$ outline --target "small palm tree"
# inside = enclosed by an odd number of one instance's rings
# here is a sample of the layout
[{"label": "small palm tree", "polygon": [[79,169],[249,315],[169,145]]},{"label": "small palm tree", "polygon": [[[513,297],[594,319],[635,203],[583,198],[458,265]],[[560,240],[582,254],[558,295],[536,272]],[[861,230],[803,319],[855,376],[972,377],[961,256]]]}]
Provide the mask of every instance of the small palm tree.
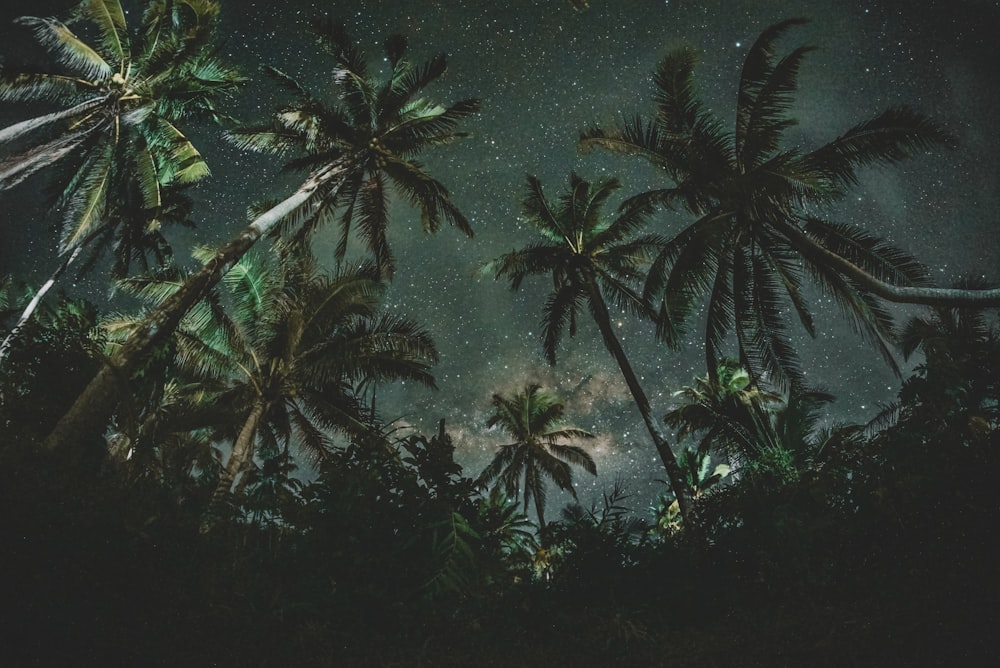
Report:
[{"label": "small palm tree", "polygon": [[752,384],[749,373],[734,360],[723,357],[715,372],[695,379],[694,384],[683,388],[672,395],[682,403],[664,416],[665,423],[675,430],[679,441],[695,436],[700,436],[695,450],[699,464],[702,456],[714,450],[724,456],[732,464],[744,461],[773,440],[768,428],[771,413],[783,404],[783,396]]},{"label": "small palm tree", "polygon": [[446,72],[446,58],[440,53],[420,67],[404,58],[408,42],[401,34],[389,37],[384,47],[391,72],[383,80],[376,77],[343,25],[322,19],[313,25],[321,46],[334,60],[332,75],[337,97],[329,104],[278,69],[266,70],[294,94],[294,102],[280,108],[268,124],[229,132],[229,136],[239,148],[283,156],[298,155],[287,163],[287,168],[312,171],[339,160],[344,168],[322,193],[311,209],[303,213],[305,219],[298,231],[298,238],[306,238],[323,222],[338,219],[341,237],[336,249],[337,260],[343,259],[354,227],[385,276],[391,278],[395,264],[386,236],[389,220],[389,185],[405,200],[421,210],[423,231],[435,233],[444,219],[471,237],[473,233],[467,218],[455,206],[446,187],[428,174],[415,156],[427,149],[455,141],[468,135],[457,128],[459,122],[480,109],[478,99],[461,100],[445,107],[421,96],[425,89]]},{"label": "small palm tree", "polygon": [[786,396],[750,383],[750,374],[732,359],[722,358],[715,374],[707,374],[673,395],[684,402],[665,416],[665,423],[676,429],[679,440],[696,437],[700,440],[687,462],[690,471],[693,463],[701,464],[705,455],[714,452],[726,457],[738,473],[745,465],[762,459],[765,455],[778,451],[787,452],[790,458],[804,465],[821,446],[820,409],[834,400],[833,396],[821,390],[795,386]]},{"label": "small palm tree", "polygon": [[511,443],[502,445],[492,461],[479,476],[479,483],[485,486],[495,481],[508,497],[516,496],[523,483],[523,505],[525,513],[533,500],[541,530],[545,528],[544,510],[546,495],[545,479],[551,480],[560,490],[569,491],[576,499],[571,465],[579,466],[596,476],[596,466],[590,455],[579,446],[569,444],[564,441],[585,438],[593,438],[592,434],[574,427],[555,427],[564,415],[564,405],[535,384],[528,384],[523,390],[507,397],[494,393],[492,400],[494,412],[487,422],[489,427],[498,426],[515,440]]},{"label": "small palm tree", "polygon": [[[177,361],[182,373],[209,391],[214,404],[229,407],[237,422],[220,426],[232,441],[232,450],[217,485],[212,506],[215,510],[232,488],[237,477],[252,461],[258,442],[266,444],[272,456],[287,451],[292,444],[314,461],[325,458],[331,446],[330,432],[369,436],[377,432],[364,400],[365,389],[381,381],[408,380],[435,387],[429,369],[438,356],[430,336],[408,319],[378,314],[377,308],[385,287],[371,263],[331,276],[319,272],[311,256],[284,256],[277,267],[250,253],[223,278],[231,301],[207,300],[187,317],[176,334]],[[176,285],[131,278],[130,282],[140,295],[155,300],[176,289]],[[137,319],[112,324],[122,339]]]},{"label": "small palm tree", "polygon": [[664,172],[673,185],[637,196],[629,204],[685,210],[697,219],[666,243],[651,267],[644,294],[662,301],[661,336],[674,345],[681,341],[685,326],[703,302],[707,307],[705,338],[708,370],[715,372],[718,351],[734,332],[742,364],[756,378],[766,375],[779,386],[802,381],[796,350],[788,344],[786,322],[793,313],[811,336],[814,332],[813,316],[802,290],[805,279],[811,278],[851,316],[854,326],[896,368],[889,346],[892,320],[879,298],[912,303],[959,299],[998,303],[1000,290],[958,291],[930,287],[929,273],[909,255],[856,227],[821,220],[809,211],[842,197],[858,179],[858,170],[866,165],[896,163],[918,150],[950,141],[947,135],[926,118],[907,108],[894,108],[857,125],[833,141],[809,151],[782,147],[783,134],[797,122],[789,116],[800,66],[810,47],[800,47],[776,61],[775,42],[802,19],[783,21],[765,30],[748,52],[741,74],[733,132],[728,133],[697,97],[693,74],[697,56],[688,48],[669,53],[654,72],[656,114],[648,120],[636,115],[613,130],[589,129],[581,134],[581,149],[601,148],[644,157]]},{"label": "small palm tree", "polygon": [[160,228],[173,218],[166,215],[168,190],[198,181],[209,173],[206,163],[179,125],[187,120],[224,120],[216,109],[219,99],[233,93],[244,80],[235,69],[215,56],[211,41],[219,9],[218,3],[207,0],[183,2],[148,2],[138,31],[130,34],[119,0],[83,0],[76,6],[76,16],[94,27],[96,39],[91,46],[80,39],[63,23],[53,18],[20,17],[17,22],[32,29],[40,44],[51,52],[58,66],[52,71],[22,73],[0,72],[0,101],[55,103],[59,110],[26,119],[0,130],[0,191],[15,187],[42,169],[58,169],[56,207],[62,211],[62,234],[58,250],[65,258],[31,302],[16,327],[23,325],[48,289],[79,256],[82,249],[99,241],[114,251],[114,277],[126,276],[133,260],[148,268],[148,256],[161,263],[170,248]]},{"label": "small palm tree", "polygon": [[576,335],[579,312],[585,307],[593,317],[605,345],[618,365],[657,450],[686,519],[690,519],[690,491],[672,450],[654,422],[649,401],[615,332],[608,309],[608,301],[626,313],[651,318],[656,317],[648,301],[636,291],[643,277],[641,269],[659,250],[662,238],[651,235],[632,237],[645,224],[649,211],[641,207],[631,207],[610,221],[601,216],[602,205],[621,186],[615,178],[594,186],[573,174],[570,178],[569,191],[554,204],[546,199],[540,181],[528,176],[528,191],[523,208],[524,213],[543,239],[524,248],[504,255],[484,266],[483,271],[508,280],[515,291],[528,275],[552,275],[553,289],[546,303],[542,321],[543,347],[547,360],[554,365],[559,341],[568,327],[570,337]]}]

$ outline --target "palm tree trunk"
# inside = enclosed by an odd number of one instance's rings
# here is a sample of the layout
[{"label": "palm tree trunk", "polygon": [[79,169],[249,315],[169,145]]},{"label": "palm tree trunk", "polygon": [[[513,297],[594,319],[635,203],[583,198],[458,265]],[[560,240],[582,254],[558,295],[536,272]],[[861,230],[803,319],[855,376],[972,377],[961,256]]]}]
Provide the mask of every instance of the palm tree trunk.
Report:
[{"label": "palm tree trunk", "polygon": [[544,517],[544,510],[542,505],[539,501],[537,495],[534,500],[534,503],[539,524],[539,535],[541,536],[544,532],[546,527],[546,523]]},{"label": "palm tree trunk", "polygon": [[214,257],[197,272],[189,276],[181,287],[147,316],[142,325],[135,330],[110,360],[106,361],[46,439],[43,446],[48,450],[57,450],[69,445],[83,436],[98,433],[105,428],[119,401],[119,392],[159,345],[170,337],[186,313],[216,285],[224,274],[251,248],[260,237],[266,234],[288,215],[307,203],[318,189],[344,173],[339,163],[316,172],[305,181],[295,193],[259,216],[234,238],[218,249]]},{"label": "palm tree trunk", "polygon": [[31,317],[46,294],[68,268],[75,260],[83,249],[83,245],[79,245],[73,251],[60,265],[45,283],[39,289],[30,301],[13,327],[0,345],[0,364],[1,366],[14,340],[25,324]]},{"label": "palm tree trunk", "polygon": [[676,458],[664,436],[660,433],[651,414],[650,404],[613,329],[605,301],[599,287],[592,276],[587,281],[588,294],[592,307],[591,309],[605,344],[617,363],[661,459],[672,489],[677,499],[680,512],[686,526],[695,527],[692,500],[692,492],[687,483],[686,478]]},{"label": "palm tree trunk", "polygon": [[258,426],[263,416],[266,406],[264,398],[258,398],[246,419],[235,441],[228,461],[221,473],[201,526],[203,532],[210,529],[225,498],[229,493],[236,478],[242,468],[253,455],[253,448]]},{"label": "palm tree trunk", "polygon": [[967,289],[893,285],[876,278],[848,260],[824,247],[794,225],[776,221],[779,228],[800,253],[817,257],[830,266],[856,282],[873,294],[892,303],[925,305],[940,307],[984,307],[1000,305],[1000,288],[980,289]]}]

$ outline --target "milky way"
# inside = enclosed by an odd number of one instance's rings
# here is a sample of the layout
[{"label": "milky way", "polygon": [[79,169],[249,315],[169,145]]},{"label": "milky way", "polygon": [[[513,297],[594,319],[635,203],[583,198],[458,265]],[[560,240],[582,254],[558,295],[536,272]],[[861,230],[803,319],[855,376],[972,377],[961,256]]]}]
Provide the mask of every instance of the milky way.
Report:
[{"label": "milky way", "polygon": [[[997,233],[1000,88],[992,71],[992,43],[1000,29],[1000,3],[993,1],[663,1],[591,0],[589,9],[577,11],[569,0],[493,2],[438,0],[319,2],[223,2],[224,50],[254,78],[232,110],[241,121],[262,122],[280,95],[256,70],[262,64],[274,65],[318,89],[329,74],[330,61],[315,48],[304,29],[308,18],[322,11],[343,19],[370,57],[381,59],[381,41],[392,31],[409,35],[412,58],[421,60],[440,50],[448,54],[450,71],[429,93],[444,103],[471,96],[483,99],[483,112],[468,124],[472,138],[421,156],[430,171],[447,185],[477,232],[472,240],[447,227],[429,238],[419,232],[419,216],[404,206],[394,206],[390,238],[398,264],[387,307],[418,320],[433,333],[441,353],[437,393],[411,387],[384,388],[379,396],[382,414],[429,432],[442,416],[459,443],[459,459],[476,474],[502,437],[485,429],[490,396],[536,380],[566,400],[568,421],[601,436],[592,446],[600,473],[596,480],[581,480],[582,499],[610,485],[618,473],[629,481],[641,508],[661,489],[659,461],[613,363],[589,323],[561,346],[558,366],[551,368],[542,360],[538,324],[547,283],[527,281],[519,293],[474,275],[479,264],[532,239],[518,212],[526,173],[537,175],[553,196],[561,192],[572,170],[591,181],[616,176],[623,181],[622,197],[665,182],[660,174],[634,158],[576,151],[578,131],[593,125],[611,127],[624,115],[651,112],[651,70],[667,51],[688,44],[703,54],[696,74],[703,97],[719,118],[731,123],[741,60],[760,31],[778,20],[799,16],[812,19],[780,42],[785,52],[801,44],[817,45],[803,67],[794,115],[801,121],[787,137],[788,146],[814,147],[889,106],[906,104],[932,116],[959,138],[959,148],[935,150],[895,168],[866,171],[852,195],[825,214],[884,236],[930,265],[942,285],[964,274],[1000,278],[1000,244]],[[813,296],[818,339],[797,341],[810,382],[839,396],[830,420],[865,421],[896,394],[900,382],[818,294]],[[171,237],[179,254],[194,243],[216,243],[238,226],[253,199],[287,195],[295,181],[266,159],[237,153],[208,128],[194,133],[214,173],[198,190],[197,231]],[[621,318],[620,335],[659,416],[669,409],[672,393],[705,371],[696,341],[677,354],[654,342],[649,325]],[[6,221],[0,269],[37,282],[54,263],[55,237],[45,220]],[[8,2],[0,14],[7,46],[21,44],[9,19],[20,14],[62,14],[67,2]],[[667,234],[690,222],[678,213],[657,216],[651,228]],[[332,234],[319,237],[315,248],[320,257],[332,256]],[[38,217],[34,204],[1,200]],[[91,277],[80,286],[94,291],[101,281]],[[0,46],[10,63],[24,56]],[[17,117],[8,107],[2,121]]]}]

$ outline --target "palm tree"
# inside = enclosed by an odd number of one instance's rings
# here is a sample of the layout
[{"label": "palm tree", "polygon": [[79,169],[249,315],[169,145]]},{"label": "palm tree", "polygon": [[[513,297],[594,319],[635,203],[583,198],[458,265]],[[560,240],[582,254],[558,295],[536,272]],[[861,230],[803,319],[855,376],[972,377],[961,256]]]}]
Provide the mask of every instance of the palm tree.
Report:
[{"label": "palm tree", "polygon": [[[895,419],[906,421],[901,413],[917,413],[917,420],[910,418],[912,424],[948,425],[952,432],[969,436],[979,433],[988,434],[1000,415],[995,398],[997,385],[995,370],[1000,359],[1000,334],[995,325],[995,318],[981,309],[938,307],[911,318],[901,327],[898,337],[900,348],[905,359],[909,359],[918,351],[923,352],[924,362],[915,369],[915,374],[904,383],[898,402],[891,406]],[[966,278],[957,284],[958,288],[964,289],[980,287],[982,282]]]},{"label": "palm tree", "polygon": [[[0,101],[55,103],[60,109],[19,122],[0,130],[0,190],[11,189],[41,170],[58,167],[56,207],[62,211],[62,233],[58,251],[65,257],[25,310],[15,330],[27,320],[46,292],[79,256],[82,248],[100,241],[114,249],[113,276],[126,276],[134,259],[148,268],[148,255],[161,262],[170,249],[160,227],[171,218],[163,215],[167,190],[201,180],[208,172],[208,166],[178,124],[191,119],[223,120],[216,108],[218,99],[234,92],[243,80],[236,70],[215,56],[211,41],[219,9],[218,3],[207,0],[180,2],[149,1],[137,32],[130,35],[119,0],[81,0],[75,14],[92,24],[97,39],[90,46],[54,18],[22,17],[16,21],[32,30],[40,44],[50,51],[59,67],[51,71],[23,73],[0,72]],[[119,215],[122,208],[132,209],[130,216]]]},{"label": "palm tree", "polygon": [[695,450],[699,464],[702,456],[714,450],[725,456],[730,463],[751,460],[755,453],[775,441],[769,429],[771,415],[785,401],[781,395],[752,384],[749,373],[734,360],[723,357],[715,372],[695,379],[694,384],[675,392],[673,397],[680,400],[681,404],[664,415],[664,422],[676,431],[679,442],[694,436],[700,437]]},{"label": "palm tree", "polygon": [[579,466],[596,476],[596,466],[590,455],[579,446],[568,444],[563,441],[584,438],[594,438],[592,434],[574,427],[555,427],[564,415],[564,405],[535,384],[529,384],[509,397],[494,393],[492,400],[494,411],[486,424],[490,427],[498,426],[515,440],[511,443],[502,445],[492,461],[479,476],[478,482],[484,486],[494,481],[509,498],[517,495],[523,479],[523,506],[525,513],[533,499],[540,529],[545,529],[544,509],[546,496],[545,479],[551,480],[560,490],[569,491],[576,499],[571,464]]},{"label": "palm tree", "polygon": [[[389,39],[394,84],[375,87],[386,95],[384,110],[396,106],[399,125],[384,128],[361,144],[339,141],[310,148],[304,160],[310,171],[296,192],[256,216],[252,222],[213,254],[198,271],[190,275],[170,297],[148,313],[145,321],[102,368],[44,442],[50,451],[72,443],[80,433],[91,433],[104,428],[118,401],[117,379],[132,375],[157,346],[175,330],[181,319],[261,237],[277,229],[284,220],[305,219],[308,228],[322,221],[352,192],[357,192],[358,216],[377,225],[388,218],[383,214],[384,194],[365,188],[364,183],[381,184],[388,173],[407,199],[421,208],[427,228],[435,228],[442,214],[462,228],[465,224],[438,183],[427,176],[413,158],[419,150],[446,143],[462,136],[456,129],[457,122],[479,107],[475,100],[456,103],[449,107],[431,104],[423,98],[412,99],[444,71],[445,59],[439,55],[419,69],[402,60],[402,38]],[[337,56],[336,80],[342,83],[341,95],[347,108],[354,108],[365,92],[375,90],[364,74],[364,61],[359,51],[346,39],[343,29],[325,24],[328,29],[323,40]],[[299,147],[302,134],[291,129],[272,136],[275,147],[282,142]],[[265,132],[234,135],[261,149],[266,143]],[[322,116],[325,122],[335,120],[336,113]],[[382,271],[389,256],[381,251]],[[285,119],[295,128],[295,113]],[[323,136],[340,136],[323,131]],[[369,246],[381,247],[377,240]],[[354,188],[360,177],[362,185]]]},{"label": "palm tree", "polygon": [[697,219],[667,242],[651,267],[644,294],[662,300],[661,336],[674,345],[680,342],[684,327],[702,300],[707,301],[706,354],[709,372],[716,370],[717,352],[733,331],[739,347],[740,362],[756,379],[766,374],[779,386],[802,380],[796,353],[787,341],[786,319],[793,312],[810,335],[814,334],[813,317],[802,290],[804,279],[810,276],[852,318],[855,328],[878,348],[895,370],[895,364],[887,340],[891,334],[891,317],[879,299],[917,304],[959,300],[1000,304],[1000,290],[958,291],[931,287],[928,272],[910,256],[856,227],[824,221],[807,212],[842,197],[858,179],[858,169],[867,165],[896,163],[915,151],[950,141],[948,136],[926,118],[906,108],[893,108],[857,125],[833,141],[810,151],[781,148],[782,136],[796,121],[789,116],[800,64],[811,48],[801,47],[775,62],[775,42],[791,28],[805,21],[797,19],[780,22],[764,31],[749,51],[741,75],[733,133],[728,133],[697,97],[693,74],[697,56],[688,48],[669,53],[654,72],[656,114],[651,120],[636,116],[610,131],[594,128],[581,133],[580,149],[600,148],[642,156],[664,171],[673,185],[636,196],[628,205],[684,209]]},{"label": "palm tree", "polygon": [[636,315],[655,317],[649,302],[636,292],[642,277],[640,269],[659,249],[662,239],[651,235],[629,238],[646,222],[648,210],[641,206],[631,207],[609,222],[601,216],[602,205],[621,186],[615,178],[594,186],[572,173],[569,191],[554,204],[546,199],[539,180],[528,176],[528,193],[523,206],[524,214],[544,239],[485,264],[483,271],[493,273],[496,279],[507,278],[515,291],[528,275],[549,274],[553,279],[553,289],[545,306],[542,322],[543,348],[549,363],[555,364],[557,345],[567,326],[571,337],[576,334],[578,313],[585,305],[596,322],[604,343],[618,365],[662,461],[686,519],[690,519],[690,495],[683,474],[669,445],[653,420],[649,401],[615,333],[608,310],[608,299],[620,310]]},{"label": "palm tree", "polygon": [[[230,300],[207,299],[182,322],[176,334],[177,361],[182,373],[211,393],[211,403],[228,407],[228,414],[237,416],[236,424],[221,425],[232,440],[232,451],[218,481],[210,510],[215,510],[230,491],[236,478],[251,462],[260,442],[273,455],[288,451],[292,444],[315,461],[324,458],[332,444],[329,433],[336,431],[351,435],[369,435],[376,432],[364,401],[366,389],[381,381],[410,380],[434,388],[429,369],[438,356],[430,336],[409,320],[376,312],[385,287],[372,263],[328,276],[318,271],[313,257],[285,255],[275,268],[253,253],[245,256],[223,279]],[[131,279],[132,288],[144,298],[156,300],[175,289],[177,284]],[[136,319],[111,324],[111,330],[120,332],[136,325]]]},{"label": "palm tree", "polygon": [[681,457],[687,471],[695,471],[697,466],[705,465],[704,457],[715,451],[725,456],[729,462],[737,465],[734,473],[739,473],[747,464],[755,464],[781,454],[791,464],[802,467],[809,465],[831,435],[820,428],[821,419],[820,410],[835,398],[823,390],[794,386],[786,396],[750,383],[750,374],[732,359],[722,358],[715,374],[708,373],[673,395],[683,400],[682,404],[668,413],[664,419],[667,424],[676,429],[679,441],[690,437],[699,437],[695,451],[686,450]]},{"label": "palm tree", "polygon": [[370,72],[363,53],[353,42],[343,25],[322,19],[313,26],[322,48],[334,58],[333,79],[338,95],[330,105],[284,73],[271,67],[267,71],[294,94],[294,101],[278,109],[268,124],[231,131],[228,135],[239,148],[282,156],[298,154],[286,164],[287,169],[314,170],[335,160],[344,160],[344,171],[307,213],[297,236],[305,239],[320,225],[339,216],[340,234],[335,256],[341,261],[347,251],[349,238],[354,227],[385,276],[391,279],[395,263],[386,236],[389,220],[388,186],[421,211],[424,232],[435,233],[444,219],[471,237],[473,232],[469,222],[453,203],[446,187],[428,174],[415,156],[430,147],[453,142],[468,135],[457,128],[460,121],[479,110],[479,100],[465,99],[444,107],[420,95],[446,71],[446,57],[439,53],[419,67],[404,58],[408,41],[401,35],[391,35],[385,43],[386,58],[391,68],[390,75],[381,81]]}]

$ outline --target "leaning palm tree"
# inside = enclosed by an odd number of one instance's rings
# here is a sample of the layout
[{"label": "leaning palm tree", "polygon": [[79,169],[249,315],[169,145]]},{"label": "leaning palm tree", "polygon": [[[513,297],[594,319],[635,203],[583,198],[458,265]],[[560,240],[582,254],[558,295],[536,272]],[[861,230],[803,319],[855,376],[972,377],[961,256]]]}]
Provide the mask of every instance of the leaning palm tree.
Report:
[{"label": "leaning palm tree", "polygon": [[343,259],[353,230],[357,233],[386,277],[392,277],[395,262],[385,234],[389,225],[389,186],[421,211],[423,231],[433,234],[445,220],[470,237],[474,234],[468,221],[453,203],[446,187],[428,174],[415,156],[430,147],[450,143],[468,135],[458,129],[458,123],[479,109],[479,100],[465,99],[444,107],[422,96],[424,89],[446,72],[446,61],[441,53],[419,67],[404,58],[408,41],[401,35],[393,35],[385,42],[386,58],[392,71],[381,81],[370,70],[362,51],[354,44],[343,25],[323,19],[313,26],[321,47],[334,59],[332,75],[336,96],[331,102],[312,92],[281,71],[269,67],[267,71],[294,94],[294,101],[278,109],[268,124],[240,129],[228,134],[239,148],[283,156],[294,155],[285,168],[311,171],[341,159],[345,169],[306,213],[296,236],[306,238],[320,225],[335,218],[341,228],[335,258]]},{"label": "leaning palm tree", "polygon": [[[52,53],[57,67],[47,71],[23,73],[0,71],[0,101],[56,104],[58,110],[24,120],[0,130],[0,191],[13,188],[41,170],[53,172],[58,191],[54,204],[63,217],[59,250],[63,260],[26,309],[15,328],[22,326],[44,295],[87,246],[111,247],[115,257],[113,276],[125,276],[134,260],[148,268],[149,257],[161,262],[170,248],[160,228],[170,218],[164,215],[166,190],[198,181],[208,173],[208,166],[179,125],[185,121],[203,119],[220,122],[223,118],[216,109],[219,99],[234,92],[243,80],[236,70],[215,56],[211,41],[220,7],[209,0],[178,2],[149,1],[137,31],[130,32],[119,0],[82,0],[76,7],[76,17],[90,23],[96,36],[91,45],[81,40],[64,23],[52,18],[22,17],[17,22],[31,29],[42,46]],[[118,215],[123,206],[132,210],[131,216]]]},{"label": "leaning palm tree", "polygon": [[508,280],[515,291],[528,275],[552,275],[553,289],[545,306],[542,322],[543,350],[549,362],[555,364],[558,343],[567,327],[571,337],[576,334],[578,314],[585,306],[598,326],[603,342],[617,363],[661,459],[685,519],[691,520],[690,493],[685,478],[669,445],[654,421],[649,401],[614,330],[608,308],[608,299],[618,308],[633,315],[656,318],[652,308],[637,290],[642,278],[641,267],[653,257],[663,241],[654,235],[632,236],[646,223],[648,210],[640,206],[630,208],[610,221],[601,216],[601,207],[621,185],[614,178],[594,186],[572,173],[569,191],[554,204],[546,199],[540,181],[528,176],[528,193],[523,206],[524,214],[544,239],[522,249],[505,254],[484,266],[483,271]]},{"label": "leaning palm tree", "polygon": [[[191,312],[178,329],[175,340],[178,367],[184,378],[197,383],[215,405],[225,406],[237,422],[219,426],[232,440],[231,454],[219,477],[211,508],[214,512],[232,488],[235,480],[251,463],[260,442],[272,453],[288,452],[291,445],[314,461],[324,458],[332,444],[329,434],[368,435],[377,433],[363,398],[367,387],[382,381],[408,380],[435,387],[429,369],[438,356],[430,336],[409,320],[377,313],[385,286],[371,263],[330,276],[320,272],[311,256],[285,256],[276,268],[255,254],[248,254],[222,279],[230,300],[208,299]],[[129,279],[134,291],[149,299],[160,299],[176,288],[176,283]],[[110,324],[112,331],[123,332],[136,325],[135,318]]]},{"label": "leaning palm tree", "polygon": [[487,423],[489,427],[498,426],[515,440],[510,444],[501,445],[495,457],[479,476],[478,482],[485,486],[493,482],[509,497],[515,497],[523,483],[523,508],[525,513],[533,500],[540,528],[545,529],[544,511],[546,495],[545,480],[551,480],[559,489],[570,492],[576,499],[571,464],[579,466],[596,476],[596,466],[590,455],[580,447],[564,442],[582,438],[593,438],[592,434],[574,427],[555,427],[563,418],[565,406],[554,397],[542,391],[540,385],[528,384],[521,390],[508,397],[495,393],[492,398],[494,410]]},{"label": "leaning palm tree", "polygon": [[859,332],[872,342],[895,369],[890,347],[891,318],[880,299],[912,303],[930,303],[951,300],[1000,303],[1000,290],[958,291],[931,287],[928,272],[909,255],[856,227],[824,221],[809,212],[841,197],[858,179],[858,170],[866,165],[893,164],[919,150],[949,141],[948,136],[928,119],[906,108],[894,108],[855,126],[833,141],[809,151],[782,147],[783,134],[796,121],[789,116],[801,61],[811,49],[801,46],[776,62],[775,41],[803,20],[786,20],[765,30],[748,52],[739,84],[734,130],[728,133],[697,97],[693,74],[697,56],[686,48],[666,55],[654,73],[656,112],[649,120],[637,115],[610,132],[596,127],[582,132],[579,146],[585,151],[596,147],[641,156],[663,170],[673,185],[636,196],[630,206],[659,206],[687,211],[697,219],[667,242],[649,271],[645,295],[662,303],[661,335],[673,345],[681,342],[685,326],[703,302],[707,314],[705,335],[708,370],[716,370],[718,351],[734,333],[742,364],[756,378],[766,375],[779,386],[802,381],[797,355],[787,340],[787,316],[794,313],[809,334],[814,335],[813,316],[802,289],[808,277],[837,302]]},{"label": "leaning palm tree", "polygon": [[[345,106],[354,110],[369,93],[380,91],[381,119],[395,118],[396,124],[373,124],[367,130],[368,138],[359,142],[324,139],[323,148],[306,142],[304,162],[297,164],[310,170],[296,192],[257,215],[251,223],[207,258],[201,269],[188,277],[177,291],[148,314],[141,327],[134,330],[112,359],[105,364],[49,436],[44,447],[54,450],[73,442],[78,435],[103,429],[117,404],[118,378],[132,375],[164,339],[169,337],[183,317],[260,238],[280,228],[282,221],[304,221],[309,229],[331,216],[338,204],[356,202],[346,196],[356,191],[358,215],[373,224],[373,241],[386,220],[383,181],[390,174],[406,199],[420,208],[426,225],[433,230],[443,215],[460,227],[467,227],[440,184],[426,175],[413,158],[419,152],[460,138],[457,123],[479,107],[473,99],[447,106],[432,104],[421,96],[425,88],[444,71],[445,59],[439,55],[420,68],[402,59],[402,38],[389,39],[393,76],[381,86],[372,83],[359,50],[349,42],[343,29],[323,22],[321,40],[335,55],[335,79]],[[302,147],[302,136],[294,119],[306,120],[292,112],[285,120],[291,127],[272,136],[274,147],[286,142],[289,147]],[[323,137],[340,137],[328,124],[336,124],[337,114],[333,112],[315,118]],[[264,148],[266,132],[236,134],[249,146]],[[388,246],[377,252],[385,275]],[[377,249],[382,242],[375,240],[368,245]]]}]

